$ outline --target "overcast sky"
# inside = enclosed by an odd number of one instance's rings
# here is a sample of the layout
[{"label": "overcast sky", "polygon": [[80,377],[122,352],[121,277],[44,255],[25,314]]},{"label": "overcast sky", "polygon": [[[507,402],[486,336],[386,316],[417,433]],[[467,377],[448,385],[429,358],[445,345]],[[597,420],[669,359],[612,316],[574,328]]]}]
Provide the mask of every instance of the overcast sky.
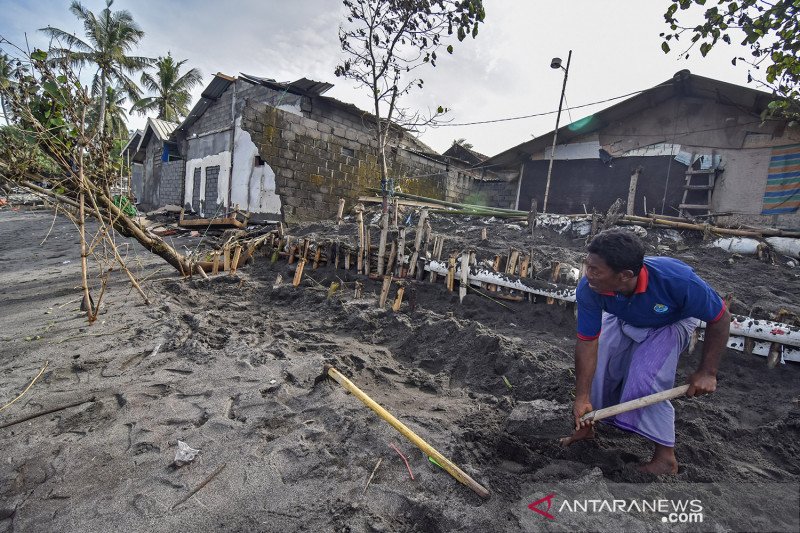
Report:
[{"label": "overcast sky", "polygon": [[[547,2],[528,0],[485,0],[486,18],[477,38],[454,43],[455,55],[442,54],[436,68],[422,68],[418,72],[425,80],[425,88],[406,97],[405,104],[410,108],[435,109],[439,104],[449,108],[452,123],[473,122],[556,111],[564,72],[549,68],[551,57],[560,56],[565,62],[570,48],[573,52],[566,92],[567,105],[577,106],[645,89],[665,81],[682,68],[697,74],[742,85],[746,83],[747,69],[729,62],[734,55],[743,55],[743,49],[722,44],[703,59],[696,52],[686,61],[676,53],[663,54],[659,34],[667,29],[663,21],[667,0],[567,0]],[[242,72],[288,82],[303,77],[336,84],[327,94],[370,111],[369,97],[347,80],[335,78],[333,69],[343,56],[339,48],[338,29],[343,10],[339,0],[136,0],[116,0],[112,9],[128,9],[146,33],[139,54],[154,57],[171,52],[173,56],[202,71],[205,85],[216,71],[235,76]],[[554,130],[556,115],[482,125],[429,128],[420,138],[439,152],[446,150],[455,138],[466,138],[478,151],[490,155]],[[0,35],[16,43],[25,43],[25,31],[31,47],[47,45],[38,29],[50,24],[83,37],[82,28],[68,9],[68,0],[0,0]],[[561,125],[578,120],[615,102],[563,113]],[[104,8],[104,0],[85,0],[84,5],[96,12]],[[145,119],[135,116],[129,126],[141,127]]]}]

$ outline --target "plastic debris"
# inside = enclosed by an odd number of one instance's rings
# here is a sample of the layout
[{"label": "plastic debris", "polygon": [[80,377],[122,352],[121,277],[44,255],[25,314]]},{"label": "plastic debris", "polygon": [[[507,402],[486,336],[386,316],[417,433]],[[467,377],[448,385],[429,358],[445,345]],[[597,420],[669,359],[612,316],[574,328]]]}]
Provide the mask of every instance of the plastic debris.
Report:
[{"label": "plastic debris", "polygon": [[180,440],[177,441],[178,448],[176,451],[174,462],[180,465],[188,463],[194,460],[200,450],[191,448],[188,444]]}]

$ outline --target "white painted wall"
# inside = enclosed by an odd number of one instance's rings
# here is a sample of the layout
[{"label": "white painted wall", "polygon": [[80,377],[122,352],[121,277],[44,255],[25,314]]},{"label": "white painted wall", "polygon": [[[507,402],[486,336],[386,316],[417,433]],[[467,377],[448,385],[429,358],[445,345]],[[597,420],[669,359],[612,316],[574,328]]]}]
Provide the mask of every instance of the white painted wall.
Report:
[{"label": "white painted wall", "polygon": [[[202,158],[187,160],[186,164],[184,204],[191,205],[193,196],[194,176],[195,169],[201,168],[200,191],[200,199],[205,200],[206,168],[215,166],[219,166],[220,170],[218,180],[218,193],[216,201],[218,205],[227,205],[227,195],[231,164],[231,155],[230,151],[224,151],[220,153],[206,156]],[[203,217],[208,214],[200,212]]]},{"label": "white painted wall", "polygon": [[281,211],[281,200],[276,191],[275,171],[265,162],[262,166],[255,166],[255,158],[258,154],[258,150],[249,133],[241,128],[241,117],[237,117],[235,125],[231,200],[234,205],[238,204],[241,209],[246,209],[252,213],[271,214],[279,215]]}]

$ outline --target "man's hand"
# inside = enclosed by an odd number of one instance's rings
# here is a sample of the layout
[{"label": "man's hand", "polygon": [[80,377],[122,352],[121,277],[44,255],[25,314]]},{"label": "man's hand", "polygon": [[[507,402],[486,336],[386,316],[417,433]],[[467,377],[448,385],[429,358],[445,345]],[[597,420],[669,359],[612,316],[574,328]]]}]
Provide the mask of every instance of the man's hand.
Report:
[{"label": "man's hand", "polygon": [[705,370],[698,370],[689,376],[688,380],[689,384],[689,387],[686,394],[689,397],[700,395],[713,393],[716,389],[717,378],[715,374]]},{"label": "man's hand", "polygon": [[587,421],[581,422],[581,417],[585,414],[590,412],[594,409],[588,399],[582,399],[576,398],[573,408],[573,413],[575,420],[575,430],[578,431],[583,427],[588,427],[594,424],[592,421]]}]

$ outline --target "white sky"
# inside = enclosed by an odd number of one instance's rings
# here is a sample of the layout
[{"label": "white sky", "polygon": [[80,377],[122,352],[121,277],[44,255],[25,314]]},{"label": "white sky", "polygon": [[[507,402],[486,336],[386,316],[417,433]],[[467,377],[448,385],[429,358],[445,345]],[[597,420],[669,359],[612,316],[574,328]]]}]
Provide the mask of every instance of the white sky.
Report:
[{"label": "white sky", "polygon": [[[721,44],[704,59],[696,51],[688,61],[676,53],[663,54],[659,34],[668,29],[663,20],[667,0],[629,0],[538,2],[531,0],[485,0],[486,18],[477,38],[454,43],[455,54],[441,53],[437,68],[424,67],[417,72],[425,79],[425,88],[406,97],[406,107],[431,110],[440,105],[450,108],[449,118],[455,123],[489,120],[557,110],[564,72],[549,68],[551,57],[560,56],[566,65],[568,50],[573,50],[566,95],[568,105],[576,106],[652,87],[672,77],[677,70],[688,69],[695,74],[744,85],[748,69],[731,65],[731,57],[748,53],[738,47]],[[368,95],[347,80],[335,78],[333,70],[342,57],[337,31],[343,10],[339,0],[175,0],[167,2],[152,0],[117,0],[111,9],[128,9],[146,33],[139,54],[156,58],[170,50],[173,56],[202,71],[206,85],[216,71],[235,76],[240,72],[286,81],[304,77],[336,84],[326,95],[370,109]],[[429,128],[420,138],[439,152],[446,150],[455,138],[466,138],[479,151],[489,156],[553,130],[556,120],[554,115],[494,124]],[[38,28],[51,25],[83,36],[82,28],[68,9],[68,0],[0,0],[0,35],[17,44],[24,44],[26,31],[30,47],[48,45]],[[571,111],[574,121],[613,103]],[[97,13],[104,7],[103,0],[84,0],[84,5]],[[141,127],[146,119],[135,115],[128,126]],[[561,126],[570,122],[570,114],[562,114]],[[195,90],[195,102],[202,88]]]}]

